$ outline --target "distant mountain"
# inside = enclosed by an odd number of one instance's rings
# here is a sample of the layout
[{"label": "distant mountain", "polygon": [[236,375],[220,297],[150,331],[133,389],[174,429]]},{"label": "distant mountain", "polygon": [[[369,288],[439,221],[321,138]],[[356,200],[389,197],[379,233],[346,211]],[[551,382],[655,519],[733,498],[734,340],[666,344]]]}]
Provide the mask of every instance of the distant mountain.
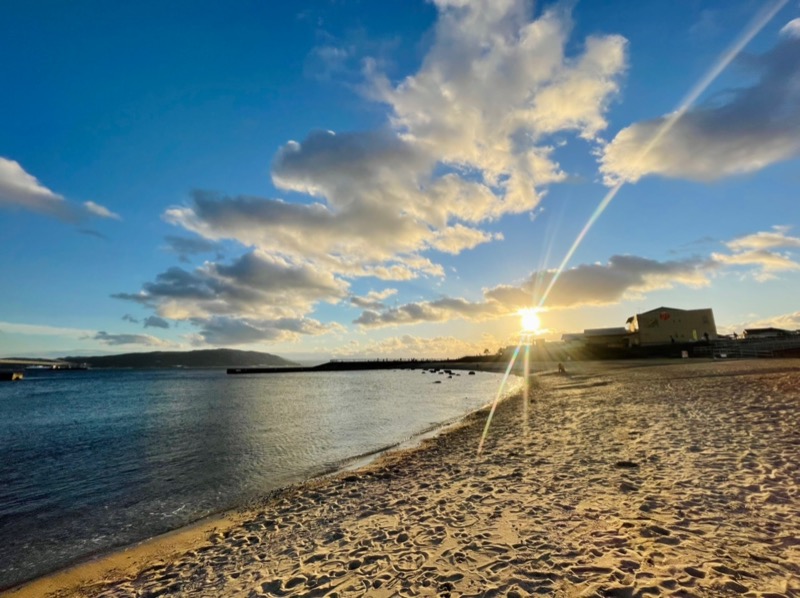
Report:
[{"label": "distant mountain", "polygon": [[294,366],[299,365],[274,354],[252,351],[245,351],[229,349],[210,349],[212,350],[178,351],[161,351],[142,353],[131,353],[115,355],[93,356],[69,356],[61,358],[65,361],[77,363],[85,363],[94,368],[149,368],[192,367],[196,368],[207,367],[285,366]]}]

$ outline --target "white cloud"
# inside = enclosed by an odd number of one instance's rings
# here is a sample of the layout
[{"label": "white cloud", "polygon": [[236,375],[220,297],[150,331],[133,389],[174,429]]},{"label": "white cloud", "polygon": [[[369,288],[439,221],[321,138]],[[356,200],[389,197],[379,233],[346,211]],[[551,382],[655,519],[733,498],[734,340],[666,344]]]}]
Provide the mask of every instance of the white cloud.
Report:
[{"label": "white cloud", "polygon": [[795,18],[787,23],[780,31],[780,34],[787,37],[795,39],[800,38],[800,18]]},{"label": "white cloud", "polygon": [[273,320],[264,320],[221,317],[213,317],[202,319],[196,319],[192,322],[200,328],[198,340],[206,344],[219,346],[268,342],[281,342],[297,340],[301,335],[310,335],[315,336],[335,332],[340,332],[344,329],[336,323],[324,324],[315,319],[305,318],[281,318]]},{"label": "white cloud", "polygon": [[736,238],[725,243],[728,248],[734,251],[755,250],[778,248],[800,248],[800,237],[791,237],[788,234],[792,227],[777,225],[772,227],[773,231],[762,231]]},{"label": "white cloud", "polygon": [[67,201],[63,196],[55,193],[43,185],[33,176],[26,172],[18,162],[0,156],[0,206],[9,206],[28,210],[69,222],[77,222],[92,216],[106,218],[121,219],[118,215],[100,205],[90,201],[78,204]]},{"label": "white cloud", "polygon": [[398,281],[422,275],[444,275],[440,265],[431,263],[423,254],[433,249],[455,254],[503,237],[475,227],[479,223],[535,208],[546,186],[564,179],[546,136],[559,131],[571,131],[590,139],[607,125],[603,116],[625,66],[625,41],[618,36],[589,37],[578,51],[567,54],[566,47],[572,27],[568,10],[551,9],[538,19],[531,20],[531,2],[482,0],[461,6],[442,2],[432,46],[419,71],[395,85],[379,73],[372,61],[367,71],[372,98],[389,106],[390,118],[384,129],[359,132],[314,131],[302,141],[289,141],[279,150],[272,164],[272,179],[279,188],[312,196],[318,202],[305,204],[253,197],[227,197],[198,192],[190,205],[167,210],[165,220],[212,240],[233,239],[293,262],[311,262],[345,277],[374,276]]},{"label": "white cloud", "polygon": [[729,334],[742,331],[749,328],[763,328],[772,327],[791,331],[800,330],[800,311],[799,311],[762,318],[755,319],[751,314],[748,319],[732,324],[718,326],[719,332]]},{"label": "white cloud", "polygon": [[[581,306],[614,304],[628,298],[657,290],[671,288],[677,285],[696,287],[708,286],[711,276],[721,265],[713,260],[692,259],[662,262],[634,256],[612,256],[606,264],[584,264],[563,272],[549,295],[546,307],[550,309],[561,309]],[[554,269],[532,273],[523,283],[516,285],[501,285],[485,290],[481,301],[470,301],[460,298],[445,298],[408,304],[384,310],[367,309],[353,322],[365,328],[410,325],[425,322],[443,322],[455,319],[483,321],[514,315],[521,309],[536,305],[540,295],[555,275]]]},{"label": "white cloud", "polygon": [[749,324],[746,328],[757,327],[774,327],[789,330],[800,330],[800,311],[778,315]]},{"label": "white cloud", "polygon": [[103,206],[91,201],[87,201],[83,203],[83,205],[87,212],[99,217],[113,219],[117,220],[121,220],[121,217],[117,214],[109,210]]},{"label": "white cloud", "polygon": [[471,249],[480,244],[488,242],[491,240],[502,240],[504,236],[500,233],[493,234],[473,228],[468,227],[457,223],[456,225],[443,229],[437,233],[436,237],[431,243],[431,247],[445,253],[456,255],[467,249]]},{"label": "white cloud", "polygon": [[787,235],[791,227],[785,226],[774,226],[772,231],[762,231],[740,237],[724,243],[733,253],[729,254],[719,253],[713,253],[711,258],[720,263],[730,266],[754,266],[753,275],[756,280],[763,281],[774,279],[777,272],[796,271],[800,270],[800,264],[788,253],[781,253],[774,250],[781,249],[795,249],[800,248],[800,238]]},{"label": "white cloud", "polygon": [[[566,179],[554,156],[553,133],[567,132],[592,140],[606,127],[605,113],[626,67],[626,41],[618,36],[596,36],[570,43],[572,24],[569,8],[558,5],[534,19],[530,0],[476,0],[468,3],[437,2],[439,14],[429,51],[416,72],[395,83],[380,73],[380,61],[366,60],[364,73],[368,97],[387,106],[387,122],[374,130],[350,132],[312,131],[301,141],[288,141],[276,152],[270,173],[277,188],[309,196],[312,201],[294,202],[276,199],[195,192],[189,204],[168,209],[163,218],[210,241],[233,240],[256,250],[240,259],[257,262],[270,273],[256,281],[245,278],[243,269],[210,262],[192,273],[175,267],[163,273],[137,293],[118,296],[155,307],[159,316],[205,322],[208,334],[223,338],[280,338],[283,333],[252,322],[308,316],[318,301],[337,301],[347,296],[348,280],[361,277],[397,280],[444,275],[444,268],[426,255],[437,251],[455,255],[504,237],[480,226],[506,215],[534,210],[548,186]],[[361,317],[372,325],[385,325],[392,317],[400,321],[440,321],[452,312],[471,319],[498,316],[498,304],[474,305],[464,300],[448,298],[386,312],[377,298],[363,303],[373,309]],[[336,70],[354,60],[354,46],[343,52],[330,47],[314,56]]]},{"label": "white cloud", "polygon": [[499,317],[508,313],[504,307],[495,301],[483,302],[471,302],[462,298],[444,298],[439,300],[410,303],[380,311],[369,309],[365,311],[353,322],[364,328],[375,328],[392,326],[411,325],[426,322],[432,323],[448,321],[452,319],[467,319],[475,321],[482,321]]},{"label": "white cloud", "polygon": [[184,320],[217,316],[235,316],[259,318],[274,318],[299,317],[308,313],[317,301],[336,302],[347,295],[348,284],[329,273],[306,265],[293,265],[259,251],[253,251],[228,264],[209,262],[191,272],[175,266],[158,275],[155,281],[146,283],[138,294],[118,293],[115,298],[133,301],[154,307],[160,316],[177,320]]},{"label": "white cloud", "polygon": [[612,185],[620,181],[634,182],[643,176],[655,174],[667,177],[704,181],[716,180],[723,177],[757,171],[777,162],[800,157],[800,60],[800,35],[793,34],[798,27],[793,21],[783,29],[784,34],[773,49],[762,55],[750,58],[749,63],[758,80],[750,86],[728,92],[723,100],[694,108],[687,112],[646,151],[671,115],[633,124],[622,130],[605,148],[601,160],[601,168],[607,184]]},{"label": "white cloud", "polygon": [[304,265],[293,265],[259,251],[253,251],[228,264],[209,262],[191,271],[176,267],[170,268],[156,277],[155,281],[146,283],[138,294],[120,293],[113,297],[138,303],[154,308],[159,315],[148,317],[144,322],[145,326],[170,327],[165,318],[188,321],[200,330],[196,342],[220,345],[275,341],[296,340],[301,335],[318,335],[342,329],[336,324],[324,324],[306,317],[315,303],[321,301],[336,303],[347,295],[348,285],[330,273]]},{"label": "white cloud", "polygon": [[134,345],[154,347],[161,347],[168,346],[171,344],[156,337],[150,335],[128,334],[111,334],[104,331],[100,331],[90,338],[110,346],[127,345]]},{"label": "white cloud", "polygon": [[753,274],[755,279],[761,281],[771,280],[776,278],[775,272],[779,272],[795,270],[800,270],[800,265],[789,257],[773,252],[762,250],[756,250],[752,251],[746,251],[730,255],[718,253],[713,253],[712,258],[718,262],[730,266],[757,266]]},{"label": "white cloud", "polygon": [[353,296],[349,298],[349,302],[355,306],[363,309],[376,310],[380,310],[385,307],[384,300],[397,293],[397,289],[392,288],[388,288],[382,291],[371,291],[365,296]]},{"label": "white cloud", "polygon": [[[678,285],[699,289],[709,285],[713,276],[725,268],[750,267],[755,278],[762,281],[774,278],[777,272],[800,270],[800,264],[790,256],[769,249],[800,248],[800,238],[788,236],[789,226],[775,226],[772,231],[758,232],[733,239],[725,244],[733,253],[714,252],[707,258],[692,258],[683,260],[659,261],[636,256],[622,255],[612,256],[607,263],[582,264],[562,272],[548,296],[546,309],[564,309],[590,305],[608,305],[635,298],[654,291],[673,288]],[[537,305],[542,292],[549,286],[555,274],[555,269],[534,272],[521,284],[503,284],[484,290],[482,300],[474,301],[458,298],[444,298],[433,301],[423,301],[390,308],[380,305],[369,305],[354,322],[365,329],[450,321],[456,319],[483,321],[516,314],[519,309]]]}]

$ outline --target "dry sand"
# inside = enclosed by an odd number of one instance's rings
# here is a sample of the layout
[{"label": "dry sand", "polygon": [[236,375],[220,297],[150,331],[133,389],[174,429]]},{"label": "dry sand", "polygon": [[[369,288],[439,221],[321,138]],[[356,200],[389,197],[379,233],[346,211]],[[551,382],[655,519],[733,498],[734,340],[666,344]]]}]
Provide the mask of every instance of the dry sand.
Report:
[{"label": "dry sand", "polygon": [[536,377],[529,402],[511,399],[498,410],[482,457],[475,454],[486,413],[469,417],[460,428],[426,442],[421,448],[389,455],[369,467],[289,489],[270,499],[257,511],[232,515],[179,535],[174,534],[26,586],[11,596],[158,596],[530,596],[800,596],[800,360],[684,362],[642,367],[568,364],[568,376],[545,374]]}]

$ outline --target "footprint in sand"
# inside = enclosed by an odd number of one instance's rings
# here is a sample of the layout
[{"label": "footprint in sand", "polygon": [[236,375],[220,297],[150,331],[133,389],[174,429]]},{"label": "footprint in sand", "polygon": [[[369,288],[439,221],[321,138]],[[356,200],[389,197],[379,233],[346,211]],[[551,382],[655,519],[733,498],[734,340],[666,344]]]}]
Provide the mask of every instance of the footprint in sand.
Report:
[{"label": "footprint in sand", "polygon": [[393,560],[393,567],[397,570],[403,572],[409,572],[416,571],[422,567],[424,563],[428,560],[429,556],[426,552],[410,551],[399,554]]}]

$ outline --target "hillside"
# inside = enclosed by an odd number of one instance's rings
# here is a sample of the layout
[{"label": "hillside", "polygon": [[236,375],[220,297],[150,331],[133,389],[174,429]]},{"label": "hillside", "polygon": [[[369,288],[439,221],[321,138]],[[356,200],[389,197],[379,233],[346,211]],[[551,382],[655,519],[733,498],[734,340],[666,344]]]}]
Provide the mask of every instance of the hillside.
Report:
[{"label": "hillside", "polygon": [[94,368],[140,368],[185,367],[236,367],[259,366],[291,366],[297,364],[276,355],[260,352],[229,349],[210,349],[212,350],[178,351],[161,351],[99,356],[66,356],[62,360],[77,363],[85,363]]}]

